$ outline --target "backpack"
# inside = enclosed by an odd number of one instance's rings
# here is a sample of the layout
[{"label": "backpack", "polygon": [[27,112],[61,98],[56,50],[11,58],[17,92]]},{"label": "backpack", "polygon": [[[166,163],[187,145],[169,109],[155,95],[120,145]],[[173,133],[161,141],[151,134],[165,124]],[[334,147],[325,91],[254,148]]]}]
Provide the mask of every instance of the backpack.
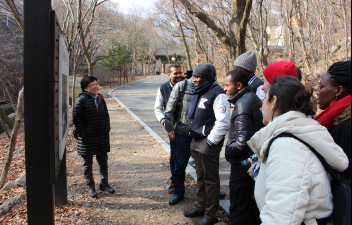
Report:
[{"label": "backpack", "polygon": [[288,137],[293,138],[299,141],[308,147],[318,158],[321,162],[325,169],[330,175],[332,178],[331,186],[332,192],[334,198],[333,200],[334,208],[332,217],[334,225],[351,225],[351,180],[345,179],[337,172],[332,170],[331,168],[322,156],[312,147],[307,143],[292,134],[288,133],[282,133],[276,137],[271,140],[269,144],[266,159],[267,159],[269,155],[269,151],[272,144],[275,140],[281,137]]}]

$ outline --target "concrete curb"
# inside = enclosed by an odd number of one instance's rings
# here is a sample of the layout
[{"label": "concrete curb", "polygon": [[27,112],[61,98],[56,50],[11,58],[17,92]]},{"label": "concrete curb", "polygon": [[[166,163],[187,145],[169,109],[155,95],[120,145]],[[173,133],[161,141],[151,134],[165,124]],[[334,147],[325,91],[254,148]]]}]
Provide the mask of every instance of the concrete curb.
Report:
[{"label": "concrete curb", "polygon": [[[123,87],[131,85],[129,84],[117,88],[113,90],[108,94],[117,101],[128,113],[132,116],[149,132],[162,146],[170,155],[170,145],[168,144],[153,130],[142,120],[134,113],[120,100],[111,94],[115,91]],[[229,215],[230,215],[229,209],[230,205],[230,202],[226,199],[222,200],[220,200],[219,203],[222,209]],[[197,181],[197,177],[195,169],[190,165],[188,163],[186,170],[187,173],[196,181]],[[150,78],[145,78],[148,79]]]}]

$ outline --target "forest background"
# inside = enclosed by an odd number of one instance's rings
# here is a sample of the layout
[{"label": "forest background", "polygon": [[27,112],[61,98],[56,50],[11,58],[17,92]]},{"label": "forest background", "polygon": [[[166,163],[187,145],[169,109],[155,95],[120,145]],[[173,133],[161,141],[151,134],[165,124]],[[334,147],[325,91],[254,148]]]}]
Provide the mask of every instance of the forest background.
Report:
[{"label": "forest background", "polygon": [[[282,60],[293,61],[304,73],[304,78],[310,82],[313,78],[316,82],[320,75],[334,62],[350,58],[351,32],[351,0],[210,0],[206,1],[194,0],[155,0],[147,10],[145,6],[132,5],[127,12],[120,7],[116,1],[100,0],[54,0],[53,5],[66,39],[71,63],[70,74],[88,74],[97,76],[104,83],[120,84],[119,76],[133,80],[135,75],[160,74],[163,66],[156,55],[165,55],[171,62],[171,57],[176,54],[184,57],[177,61],[183,65],[185,70],[194,68],[198,63],[207,62],[214,64],[217,69],[220,80],[232,67],[232,63],[239,55],[247,50],[257,50],[259,64],[257,74],[260,78],[263,69],[269,64]],[[0,0],[0,100],[17,103],[18,94],[23,85],[23,36],[22,31],[8,3],[12,1],[19,18],[23,17],[23,0]]]}]

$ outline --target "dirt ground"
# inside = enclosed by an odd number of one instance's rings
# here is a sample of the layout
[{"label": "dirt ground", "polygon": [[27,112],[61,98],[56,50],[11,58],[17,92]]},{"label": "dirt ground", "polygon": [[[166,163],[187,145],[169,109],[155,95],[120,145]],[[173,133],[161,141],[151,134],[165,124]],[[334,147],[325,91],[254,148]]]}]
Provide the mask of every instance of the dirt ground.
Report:
[{"label": "dirt ground", "polygon": [[[117,193],[112,195],[100,192],[98,192],[99,199],[90,199],[86,192],[86,186],[82,177],[81,158],[74,153],[69,156],[68,163],[72,163],[68,170],[69,176],[68,180],[70,193],[69,200],[78,204],[83,203],[85,209],[89,211],[89,224],[96,224],[193,224],[192,220],[182,217],[183,210],[191,209],[195,201],[194,196],[196,189],[194,182],[188,182],[186,200],[174,207],[169,207],[168,202],[170,196],[166,191],[169,184],[169,179],[170,174],[169,169],[167,152],[152,138],[146,130],[141,126],[117,103],[112,99],[107,99],[108,107],[111,118],[111,152],[109,155],[109,179],[110,185],[116,189]],[[97,184],[99,184],[99,176],[97,163],[94,163],[94,176]]]},{"label": "dirt ground", "polygon": [[[192,209],[195,203],[196,186],[195,181],[188,177],[186,183],[186,193],[185,200],[175,206],[169,206],[168,201],[173,196],[166,192],[169,182],[170,173],[169,166],[169,155],[141,125],[137,122],[112,98],[106,99],[111,119],[111,151],[109,155],[109,183],[116,191],[115,195],[97,191],[98,199],[92,199],[88,196],[82,170],[82,158],[76,154],[76,141],[70,133],[67,148],[67,166],[68,198],[69,204],[55,209],[56,224],[119,224],[123,225],[138,224],[194,224],[203,218],[199,217],[191,219],[183,216],[183,211]],[[20,203],[12,208],[10,212],[4,216],[0,217],[0,224],[27,224],[26,201]],[[8,180],[13,180],[15,176],[24,170],[24,151],[14,153],[16,167],[11,172]],[[25,191],[25,187],[9,191],[0,195],[0,203]],[[7,138],[2,134],[0,138],[1,155],[0,159],[2,164],[4,160],[4,144]],[[94,175],[97,190],[99,182],[99,173],[97,163],[94,159]],[[227,217],[221,210],[218,215],[220,221],[229,221]],[[226,222],[218,224],[228,224]]]}]

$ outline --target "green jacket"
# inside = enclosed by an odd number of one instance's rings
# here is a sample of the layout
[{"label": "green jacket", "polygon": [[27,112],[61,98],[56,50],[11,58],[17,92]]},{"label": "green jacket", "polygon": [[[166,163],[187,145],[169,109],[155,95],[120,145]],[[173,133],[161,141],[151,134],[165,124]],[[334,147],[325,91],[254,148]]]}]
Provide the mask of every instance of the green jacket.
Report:
[{"label": "green jacket", "polygon": [[[193,78],[189,80],[182,81],[176,84],[169,98],[168,103],[166,107],[165,114],[165,128],[167,132],[175,131],[178,135],[188,136],[189,132],[190,119],[188,117],[188,113],[192,97],[192,93],[195,88],[193,82]],[[185,85],[187,81],[186,89],[184,92]]]}]

